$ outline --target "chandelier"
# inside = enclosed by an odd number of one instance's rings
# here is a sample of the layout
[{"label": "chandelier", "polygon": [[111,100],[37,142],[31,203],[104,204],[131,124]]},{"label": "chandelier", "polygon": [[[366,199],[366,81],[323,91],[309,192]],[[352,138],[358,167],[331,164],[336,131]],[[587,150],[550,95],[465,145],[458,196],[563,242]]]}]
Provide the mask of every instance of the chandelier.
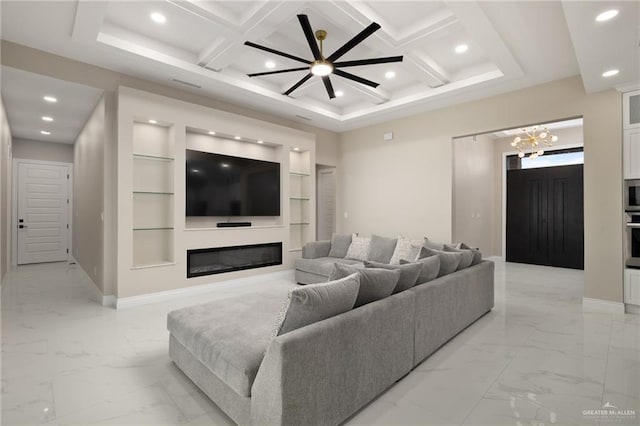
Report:
[{"label": "chandelier", "polygon": [[544,154],[544,147],[552,147],[552,143],[557,141],[559,137],[552,135],[548,128],[536,125],[530,128],[522,128],[511,143],[511,146],[517,149],[519,158],[525,158],[525,151],[529,151],[529,159],[535,159]]}]

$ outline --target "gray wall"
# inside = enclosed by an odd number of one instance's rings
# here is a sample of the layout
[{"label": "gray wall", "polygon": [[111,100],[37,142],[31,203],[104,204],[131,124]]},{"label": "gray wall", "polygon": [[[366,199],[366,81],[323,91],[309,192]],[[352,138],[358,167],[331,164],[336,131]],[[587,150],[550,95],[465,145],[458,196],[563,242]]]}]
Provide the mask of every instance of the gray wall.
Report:
[{"label": "gray wall", "polygon": [[[340,209],[338,229],[343,232],[379,233],[385,235],[402,234],[413,237],[429,236],[442,241],[452,241],[453,172],[452,167],[452,138],[463,135],[486,133],[490,131],[583,116],[584,123],[585,175],[585,297],[623,302],[623,228],[621,139],[622,133],[621,94],[614,89],[586,95],[580,76],[576,76],[484,99],[420,114],[341,134],[341,172],[338,179]],[[382,141],[382,134],[394,131],[394,141]]]},{"label": "gray wall", "polygon": [[44,161],[50,161],[72,163],[74,162],[74,144],[67,144],[39,141],[19,138],[15,137],[13,141],[13,157],[15,158]]},{"label": "gray wall", "polygon": [[9,268],[11,248],[10,239],[11,204],[10,201],[11,197],[12,181],[12,138],[3,103],[0,98],[0,283],[4,279],[5,275]]},{"label": "gray wall", "polygon": [[105,116],[105,101],[103,97],[99,102],[76,140],[74,153],[73,208],[73,255],[78,263],[90,277],[104,295],[105,293],[103,274],[104,268],[104,250],[103,243],[104,229],[102,217],[103,211],[104,187]]}]

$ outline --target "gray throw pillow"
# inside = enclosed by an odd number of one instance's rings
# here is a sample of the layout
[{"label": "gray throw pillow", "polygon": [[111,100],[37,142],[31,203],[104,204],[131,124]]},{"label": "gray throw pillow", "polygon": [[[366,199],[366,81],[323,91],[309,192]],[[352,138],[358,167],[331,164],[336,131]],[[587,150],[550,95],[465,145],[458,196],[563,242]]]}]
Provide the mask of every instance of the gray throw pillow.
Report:
[{"label": "gray throw pillow", "polygon": [[[438,277],[439,272],[441,263],[440,256],[432,256],[420,259],[417,262],[424,264],[417,280],[416,285],[423,284],[433,280]],[[403,259],[399,260],[401,265],[405,264],[414,263]]]},{"label": "gray throw pillow", "polygon": [[433,241],[426,237],[425,236],[423,246],[427,248],[429,248],[433,250],[443,250],[444,246],[444,244]]},{"label": "gray throw pillow", "polygon": [[476,248],[469,246],[463,242],[457,245],[456,248],[461,249],[471,250],[474,254],[474,258],[472,264],[471,263],[472,266],[478,264],[483,261],[482,260],[482,255],[481,251],[477,248]]},{"label": "gray throw pillow", "polygon": [[392,293],[393,294],[406,290],[412,287],[416,284],[419,275],[423,266],[422,263],[413,263],[402,265],[390,265],[377,262],[365,261],[365,268],[379,268],[393,270],[400,270],[400,275],[397,284]]},{"label": "gray throw pillow", "polygon": [[396,247],[397,242],[397,238],[388,238],[379,236],[374,234],[371,238],[371,241],[367,260],[379,262],[389,264],[392,256]]},{"label": "gray throw pillow", "polygon": [[331,247],[328,256],[336,258],[344,258],[351,243],[352,237],[351,235],[333,234],[331,241]]},{"label": "gray throw pillow", "polygon": [[400,276],[400,271],[377,268],[362,268],[355,266],[336,263],[332,272],[329,277],[329,281],[333,281],[357,273],[360,275],[360,286],[356,302],[353,308],[381,299],[385,298],[391,295],[397,284]]},{"label": "gray throw pillow", "polygon": [[276,322],[273,335],[277,336],[336,315],[349,311],[353,308],[357,297],[360,285],[360,275],[356,273],[339,280],[297,287],[290,291]]},{"label": "gray throw pillow", "polygon": [[470,266],[474,259],[474,255],[471,250],[463,249],[459,249],[453,246],[445,244],[443,251],[447,252],[456,253],[462,253],[463,255],[462,259],[458,265],[457,270],[461,270],[466,268]]},{"label": "gray throw pillow", "polygon": [[452,273],[456,271],[459,264],[462,260],[462,253],[452,253],[436,250],[431,249],[426,247],[422,247],[419,259],[436,255],[440,257],[440,267],[439,271],[438,276],[439,277]]}]

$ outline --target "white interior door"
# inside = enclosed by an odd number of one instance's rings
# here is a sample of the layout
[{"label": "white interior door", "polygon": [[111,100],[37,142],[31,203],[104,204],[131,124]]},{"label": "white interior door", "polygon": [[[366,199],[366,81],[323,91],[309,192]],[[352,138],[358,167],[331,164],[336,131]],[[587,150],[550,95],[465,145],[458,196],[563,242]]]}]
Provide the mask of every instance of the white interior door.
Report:
[{"label": "white interior door", "polygon": [[317,240],[330,240],[336,228],[336,193],[335,168],[324,168],[318,170],[317,177]]},{"label": "white interior door", "polygon": [[68,260],[69,177],[69,166],[29,163],[18,163],[17,202],[17,263],[22,264],[61,261]]}]

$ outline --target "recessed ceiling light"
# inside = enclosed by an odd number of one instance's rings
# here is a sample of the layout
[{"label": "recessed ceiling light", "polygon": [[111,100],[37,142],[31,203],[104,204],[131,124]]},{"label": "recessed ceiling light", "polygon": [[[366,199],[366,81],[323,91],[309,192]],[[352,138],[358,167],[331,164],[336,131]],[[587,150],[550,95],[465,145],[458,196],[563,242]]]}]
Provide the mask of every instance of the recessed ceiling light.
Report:
[{"label": "recessed ceiling light", "polygon": [[301,150],[297,147],[294,147],[293,149],[294,151],[298,151]]},{"label": "recessed ceiling light", "polygon": [[209,131],[208,134],[210,135],[214,135],[217,133],[214,131]]},{"label": "recessed ceiling light", "polygon": [[149,119],[148,122],[148,123],[153,124],[157,124],[157,121],[153,119]]},{"label": "recessed ceiling light", "polygon": [[465,53],[468,49],[468,45],[464,44],[460,44],[455,47],[455,52],[459,54]]},{"label": "recessed ceiling light", "polygon": [[57,102],[57,99],[55,97],[47,95],[48,96],[44,96],[43,99],[48,102],[53,103]]},{"label": "recessed ceiling light", "polygon": [[339,90],[335,92],[335,95],[338,97],[342,97],[344,94],[344,92],[340,90]]},{"label": "recessed ceiling light", "polygon": [[271,69],[275,68],[276,65],[275,62],[271,61],[267,61],[265,64],[265,67],[269,69]]},{"label": "recessed ceiling light", "polygon": [[42,119],[43,121],[50,122],[54,121],[52,117],[48,116],[43,116]]},{"label": "recessed ceiling light", "polygon": [[257,143],[260,144],[264,144],[264,141],[262,140],[258,140]]},{"label": "recessed ceiling light", "polygon": [[617,16],[619,12],[619,11],[615,9],[611,9],[603,12],[597,15],[596,20],[596,21],[601,22],[607,21]]},{"label": "recessed ceiling light", "polygon": [[153,12],[150,16],[153,21],[159,24],[164,24],[166,21],[166,16],[161,13],[157,12]]},{"label": "recessed ceiling light", "polygon": [[50,135],[51,133],[51,132],[43,130],[41,130],[40,133],[44,135]]},{"label": "recessed ceiling light", "polygon": [[231,166],[227,163],[221,163],[221,167],[224,168],[228,168]]},{"label": "recessed ceiling light", "polygon": [[385,73],[385,77],[388,79],[391,79],[395,77],[396,75],[397,74],[393,71],[388,71]]},{"label": "recessed ceiling light", "polygon": [[607,71],[606,71],[601,75],[604,77],[611,77],[616,75],[620,72],[619,71],[618,69],[612,69]]},{"label": "recessed ceiling light", "polygon": [[240,140],[241,138],[241,136],[235,136],[234,139],[236,140]]}]

